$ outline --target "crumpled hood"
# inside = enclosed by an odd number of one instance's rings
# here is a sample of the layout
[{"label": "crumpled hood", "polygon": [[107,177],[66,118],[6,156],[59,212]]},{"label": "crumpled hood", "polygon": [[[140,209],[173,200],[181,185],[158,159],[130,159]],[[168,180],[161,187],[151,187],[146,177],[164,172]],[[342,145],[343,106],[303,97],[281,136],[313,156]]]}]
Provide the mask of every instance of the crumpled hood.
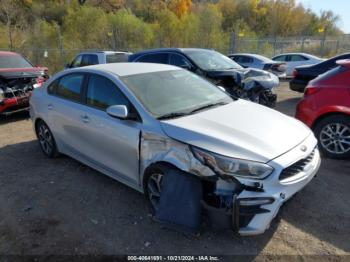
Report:
[{"label": "crumpled hood", "polygon": [[290,150],[299,144],[310,135],[311,130],[299,121],[276,111],[254,103],[239,99],[229,104],[204,111],[191,115],[171,120],[161,121],[161,125],[164,132],[171,138],[223,155],[231,157],[251,160],[265,163],[277,157]]},{"label": "crumpled hood", "polygon": [[3,78],[11,79],[16,78],[34,78],[45,75],[47,73],[48,69],[45,67],[31,67],[27,68],[1,68],[0,71],[0,77]]},{"label": "crumpled hood", "polygon": [[218,71],[208,71],[208,77],[213,78],[221,78],[231,76],[235,79],[235,82],[242,86],[245,89],[249,89],[253,87],[258,83],[266,89],[271,89],[279,85],[279,80],[277,76],[271,73],[264,70],[252,68],[243,68],[241,69],[234,69]]}]

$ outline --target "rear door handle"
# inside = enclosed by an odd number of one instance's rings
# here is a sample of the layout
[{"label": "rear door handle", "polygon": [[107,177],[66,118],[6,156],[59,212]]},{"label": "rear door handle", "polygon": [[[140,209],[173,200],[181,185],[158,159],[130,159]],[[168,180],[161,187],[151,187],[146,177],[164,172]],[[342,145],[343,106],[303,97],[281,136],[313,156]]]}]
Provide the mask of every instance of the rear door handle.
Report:
[{"label": "rear door handle", "polygon": [[48,104],[48,106],[47,104],[48,110],[53,110],[53,105],[52,104]]},{"label": "rear door handle", "polygon": [[82,122],[87,123],[91,122],[90,121],[89,117],[86,115],[81,115],[80,117],[82,121]]}]

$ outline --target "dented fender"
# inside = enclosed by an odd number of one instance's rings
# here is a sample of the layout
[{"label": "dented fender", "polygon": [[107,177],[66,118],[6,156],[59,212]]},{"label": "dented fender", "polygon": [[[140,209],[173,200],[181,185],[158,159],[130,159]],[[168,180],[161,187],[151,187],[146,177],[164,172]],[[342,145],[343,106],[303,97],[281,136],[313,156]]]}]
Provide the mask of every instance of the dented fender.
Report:
[{"label": "dented fender", "polygon": [[196,176],[207,177],[215,176],[216,174],[208,167],[204,165],[194,157],[189,145],[180,142],[175,140],[168,137],[149,132],[141,132],[140,145],[140,181],[143,181],[143,177],[146,170],[149,166],[158,162],[165,162],[173,165],[179,169],[186,172],[196,175]]}]

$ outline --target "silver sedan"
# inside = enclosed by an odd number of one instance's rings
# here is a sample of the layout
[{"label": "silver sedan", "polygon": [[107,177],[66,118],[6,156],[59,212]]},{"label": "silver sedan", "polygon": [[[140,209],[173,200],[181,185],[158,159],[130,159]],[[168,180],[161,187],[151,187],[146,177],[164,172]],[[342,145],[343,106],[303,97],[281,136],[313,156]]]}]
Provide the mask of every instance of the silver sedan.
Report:
[{"label": "silver sedan", "polygon": [[235,229],[242,235],[258,234],[265,231],[283,203],[311,181],[321,164],[316,140],[310,129],[298,121],[271,109],[244,100],[232,98],[221,89],[197,75],[174,66],[142,63],[116,63],[72,69],[56,74],[40,88],[34,90],[30,102],[30,111],[33,124],[42,151],[51,158],[61,153],[70,156],[103,173],[145,194],[157,220],[182,229],[198,230],[203,210],[214,226],[219,221],[227,221],[218,226]]}]

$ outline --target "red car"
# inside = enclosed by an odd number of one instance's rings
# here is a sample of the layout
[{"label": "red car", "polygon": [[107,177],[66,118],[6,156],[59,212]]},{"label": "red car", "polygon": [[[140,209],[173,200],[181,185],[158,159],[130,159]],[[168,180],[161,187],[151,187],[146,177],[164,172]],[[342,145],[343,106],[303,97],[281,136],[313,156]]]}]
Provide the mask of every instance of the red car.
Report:
[{"label": "red car", "polygon": [[0,51],[0,115],[6,115],[25,110],[27,110],[29,106],[29,99],[32,90],[36,87],[40,87],[43,82],[48,78],[48,69],[45,67],[34,67],[32,64],[19,54],[11,52]]},{"label": "red car", "polygon": [[337,67],[321,75],[309,83],[306,88],[303,99],[298,103],[296,111],[296,117],[307,125],[312,128],[319,142],[319,146],[324,155],[331,158],[343,159],[350,157],[350,59],[337,61]]}]

